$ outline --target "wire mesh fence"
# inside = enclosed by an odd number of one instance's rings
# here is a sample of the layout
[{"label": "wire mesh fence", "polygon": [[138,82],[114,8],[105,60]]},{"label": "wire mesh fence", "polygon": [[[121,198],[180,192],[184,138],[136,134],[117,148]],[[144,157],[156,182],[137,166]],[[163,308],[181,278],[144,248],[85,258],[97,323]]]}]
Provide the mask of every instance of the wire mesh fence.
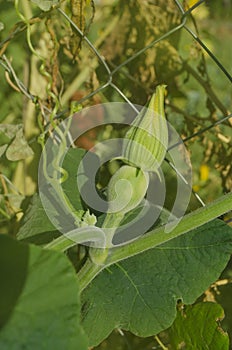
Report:
[{"label": "wire mesh fence", "polygon": [[[118,22],[107,25],[104,29],[107,33],[99,31],[101,33],[93,41],[87,31],[94,20],[95,8],[99,6],[100,2],[90,2],[91,14],[88,26],[75,17],[73,1],[68,12],[61,3],[53,7],[50,12],[43,12],[36,16],[28,18],[19,9],[19,5],[16,0],[16,6],[21,22],[14,26],[9,36],[0,43],[1,53],[0,63],[5,71],[8,82],[14,89],[20,92],[37,105],[45,121],[42,130],[48,130],[53,121],[61,118],[71,111],[70,109],[62,106],[72,99],[75,89],[81,88],[85,83],[86,75],[82,72],[91,59],[91,70],[100,77],[94,85],[92,81],[91,91],[75,98],[76,105],[86,103],[96,96],[111,90],[109,98],[115,95],[136,110],[134,103],[144,101],[158,83],[165,83],[174,80],[176,74],[185,73],[194,77],[207,98],[207,107],[211,113],[210,117],[203,119],[199,114],[191,116],[172,101],[167,98],[167,108],[176,113],[182,114],[188,121],[189,132],[183,135],[183,142],[187,142],[205,135],[210,129],[214,129],[223,124],[230,127],[232,114],[228,110],[212,88],[214,82],[210,80],[210,75],[207,71],[207,66],[205,59],[205,53],[213,63],[220,74],[231,84],[232,77],[228,69],[203,41],[198,31],[197,24],[192,13],[205,4],[204,0],[197,1],[191,6],[184,1],[173,0],[166,3],[159,1],[153,1],[123,4],[123,2],[116,2],[112,12],[119,12]],[[33,26],[45,18],[47,32],[52,39],[53,46],[60,45],[58,41],[66,40],[59,37],[50,23],[57,16],[62,26],[69,25],[71,39],[69,43],[73,57],[68,57],[76,63],[80,63],[81,69],[79,75],[69,87],[58,92],[54,85],[54,80],[58,79],[55,73],[59,74],[58,70],[57,55],[59,48],[51,50],[54,54],[54,60],[48,64],[49,57],[44,58],[40,48],[36,50],[32,44]],[[47,78],[47,88],[48,96],[41,98],[30,92],[30,85],[21,80],[5,52],[10,43],[22,32],[26,32],[29,48],[40,63],[40,73]],[[197,70],[185,59],[178,54],[179,35],[187,34],[196,44],[196,49],[201,51],[201,61]],[[232,172],[231,165],[230,137],[225,135],[221,132],[217,131],[222,141],[224,135],[226,146],[217,149],[218,154],[227,151],[227,155],[224,160],[218,163],[218,168],[222,174],[222,183],[223,191],[230,191]],[[155,29],[149,35],[142,32],[141,28],[149,32],[142,17],[143,24],[138,24],[141,19],[137,19],[139,10],[143,11],[146,18],[157,11],[157,16],[151,18],[151,24]],[[125,50],[120,57],[120,51],[115,59],[114,52],[107,52],[105,46],[111,44],[110,51],[117,51],[116,46],[120,45],[120,41]],[[111,33],[116,33],[124,31],[129,38],[109,38]],[[150,55],[151,61],[156,60],[158,74],[155,80],[153,73],[153,62],[147,63]],[[200,204],[204,206],[204,201],[193,187],[193,192]],[[162,8],[161,16],[168,15],[164,19],[165,25],[159,22],[159,8]],[[148,72],[143,71],[141,67],[141,60],[146,61]],[[215,149],[207,144],[210,159]],[[168,77],[165,76],[165,71],[172,71]],[[85,49],[92,53],[85,57]],[[72,49],[73,41],[79,43]],[[130,89],[135,87],[135,97]],[[131,83],[125,88],[125,80]],[[171,58],[173,67],[168,66]],[[136,25],[140,26],[134,35]],[[158,53],[151,50],[158,48]],[[136,7],[137,14],[132,13]],[[190,125],[192,121],[197,128]],[[126,9],[131,15],[126,14]],[[160,24],[161,30],[157,29]]]},{"label": "wire mesh fence", "polygon": [[[9,88],[1,101],[3,112],[5,103],[11,102],[11,90],[23,97],[20,104],[17,99],[13,107],[5,112],[7,123],[16,123],[23,120],[26,135],[30,145],[37,143],[38,137],[42,145],[47,136],[53,134],[57,125],[71,115],[77,113],[80,108],[107,101],[124,101],[137,113],[136,104],[143,106],[159,84],[167,84],[169,93],[166,98],[167,117],[178,132],[192,154],[194,175],[200,169],[199,179],[194,179],[194,184],[186,183],[191,189],[194,199],[190,211],[224,193],[231,191],[232,185],[232,116],[230,112],[232,72],[231,67],[227,67],[220,55],[214,53],[214,48],[202,38],[194,15],[207,1],[152,0],[146,1],[142,0],[130,1],[119,0],[112,3],[105,1],[50,1],[55,5],[45,12],[38,9],[33,12],[16,0],[15,7],[20,22],[15,22],[8,35],[0,38],[0,71],[4,72],[5,80]],[[17,188],[17,181],[13,180],[14,186],[2,169],[0,175],[0,186],[5,195],[13,188],[14,193],[20,193],[21,189]],[[27,48],[22,45],[24,62],[18,63],[17,50],[11,51],[11,45],[15,45],[18,39],[20,43],[27,42]],[[185,184],[186,180],[171,161],[166,157],[167,168],[173,171]],[[16,171],[16,178],[24,179],[32,166],[25,163],[23,169]],[[79,11],[77,16],[70,4],[75,4],[86,6],[89,13]],[[183,90],[191,77],[195,83],[194,88],[188,94]],[[210,185],[205,185],[209,178],[209,167],[213,164],[217,174],[210,178]],[[108,20],[102,24],[101,13],[104,9]],[[223,81],[215,90],[217,77]],[[179,49],[186,44],[188,53]],[[179,143],[175,143],[170,148],[178,149]],[[180,46],[181,36],[185,36],[184,42]],[[228,215],[224,221],[231,221]],[[36,125],[35,131],[29,132]],[[30,194],[36,192],[34,187]],[[201,99],[200,108],[197,104]],[[0,115],[0,121],[5,120]],[[95,17],[97,25],[94,27]],[[113,135],[108,132],[107,137]],[[120,129],[117,135],[121,136]]]}]

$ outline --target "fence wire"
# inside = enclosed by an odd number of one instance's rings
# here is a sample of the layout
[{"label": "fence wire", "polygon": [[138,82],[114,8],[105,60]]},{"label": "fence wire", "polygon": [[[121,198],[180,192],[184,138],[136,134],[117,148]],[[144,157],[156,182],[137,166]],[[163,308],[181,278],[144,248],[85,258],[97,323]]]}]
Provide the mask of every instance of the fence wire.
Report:
[{"label": "fence wire", "polygon": [[[232,84],[232,76],[221,62],[200,38],[198,33],[193,31],[187,24],[187,20],[198,7],[205,3],[205,0],[201,0],[197,2],[191,7],[185,10],[183,4],[176,0],[173,1],[179,12],[181,18],[180,23],[151,42],[125,60],[117,66],[112,69],[102,55],[96,46],[92,43],[84,32],[76,24],[62,8],[57,7],[56,11],[58,11],[78,34],[87,45],[97,59],[100,65],[104,70],[106,74],[106,79],[102,84],[85,96],[76,101],[76,102],[80,104],[88,100],[99,93],[110,87],[121,96],[124,101],[130,105],[132,109],[138,112],[134,105],[122,90],[113,80],[117,72],[126,76],[128,74],[122,69],[127,66],[138,57],[145,53],[148,49],[152,48],[175,33],[180,31],[184,31],[195,40],[206,53],[207,53],[211,59],[228,80]],[[0,63],[8,74],[12,77],[16,88],[35,103],[38,102],[37,97],[30,93],[27,88],[20,80],[17,76],[10,62],[3,54],[0,58]],[[227,113],[206,127],[203,127],[182,140],[186,142],[205,133],[207,131],[217,126],[227,122],[232,116],[232,114]],[[21,23],[0,45],[0,49],[10,41],[13,37],[27,28],[25,24]],[[204,202],[197,193],[193,191],[193,193],[201,205],[205,206]],[[67,110],[56,112],[54,118],[59,118],[67,112]],[[41,111],[42,109],[46,115],[53,112],[46,106],[42,106]],[[173,164],[169,161],[169,165],[176,171],[177,176],[181,176]],[[172,148],[179,146],[176,143]]]},{"label": "fence wire", "polygon": [[[67,20],[80,35],[94,53],[105,70],[108,77],[107,81],[99,87],[87,95],[77,101],[77,103],[82,103],[110,86],[131,106],[131,108],[138,112],[133,104],[122,91],[113,81],[114,75],[146,51],[178,31],[183,30],[190,34],[201,47],[210,57],[231,83],[232,83],[232,77],[228,71],[219,60],[200,38],[197,33],[195,33],[190,29],[186,23],[188,18],[195,9],[205,2],[205,0],[201,0],[197,2],[191,7],[185,11],[182,5],[178,0],[174,0],[174,1],[180,12],[182,17],[181,19],[181,23],[176,26],[150,43],[127,59],[115,68],[112,71],[107,63],[98,50],[90,41],[87,37],[70,18],[60,7],[58,10]],[[223,123],[229,120],[232,116],[232,113],[222,117],[210,125],[196,132],[182,140],[184,143]],[[171,162],[166,159],[171,168],[173,168],[177,175],[185,182],[185,180]],[[202,206],[206,206],[201,197],[192,189],[193,194]],[[174,144],[171,148],[179,146],[178,144]]]}]

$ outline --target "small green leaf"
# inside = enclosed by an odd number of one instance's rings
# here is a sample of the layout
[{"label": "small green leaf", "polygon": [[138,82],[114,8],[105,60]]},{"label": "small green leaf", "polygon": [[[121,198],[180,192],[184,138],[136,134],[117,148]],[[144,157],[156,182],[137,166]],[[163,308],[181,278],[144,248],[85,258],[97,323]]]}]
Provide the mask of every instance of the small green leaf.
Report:
[{"label": "small green leaf", "polygon": [[60,1],[61,0],[30,0],[34,3],[43,11],[48,11],[54,6],[58,5]]},{"label": "small green leaf", "polygon": [[[31,156],[34,154],[31,148],[29,147],[27,142],[23,134],[23,125],[21,124],[15,125],[5,124],[1,124],[0,127],[0,140],[1,138],[0,145],[0,156],[6,151],[6,156],[9,160],[13,161],[17,161]],[[10,143],[11,141],[11,143],[7,149],[7,145]]]},{"label": "small green leaf", "polygon": [[80,325],[80,302],[78,297],[79,291],[75,271],[67,258],[63,254],[56,252],[42,249],[32,245],[25,245],[14,240],[4,235],[0,235],[0,281],[1,285],[0,296],[0,324],[1,328],[0,333],[0,348],[14,350],[49,350],[54,349],[61,350],[65,349],[74,350],[87,350],[86,337]]},{"label": "small green leaf", "polygon": [[6,137],[10,140],[14,138],[15,137],[17,132],[21,129],[22,129],[23,125],[21,124],[16,125],[6,124],[0,124],[0,130],[1,134],[5,134],[5,138]]},{"label": "small green leaf", "polygon": [[6,157],[11,161],[16,161],[28,158],[29,157],[33,156],[34,153],[30,147],[29,147],[27,142],[24,137],[23,133],[23,129],[19,129],[17,132],[15,137],[13,141],[7,149],[6,152]]},{"label": "small green leaf", "polygon": [[191,304],[217,279],[229,260],[232,249],[232,229],[220,220],[215,220],[157,247],[111,266],[99,274],[83,292],[83,301],[88,306],[83,314],[83,324],[89,339],[89,345],[94,346],[98,344],[108,336],[114,328],[121,328],[143,337],[154,335],[171,326],[176,316],[176,304],[178,300],[182,300],[184,304]]},{"label": "small green leaf", "polygon": [[228,334],[224,332],[220,326],[220,322],[224,317],[224,312],[221,306],[214,303],[206,302],[204,303],[199,303],[193,306],[187,306],[182,310],[178,311],[177,316],[172,326],[168,330],[168,334],[170,338],[170,344],[173,349],[200,350],[210,349],[211,350],[229,350],[229,339]]}]

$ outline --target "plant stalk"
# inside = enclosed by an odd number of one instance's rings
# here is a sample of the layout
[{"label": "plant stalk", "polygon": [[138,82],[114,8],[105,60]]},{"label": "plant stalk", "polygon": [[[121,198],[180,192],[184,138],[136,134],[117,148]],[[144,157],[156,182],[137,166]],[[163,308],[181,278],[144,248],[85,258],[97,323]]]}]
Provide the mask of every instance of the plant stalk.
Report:
[{"label": "plant stalk", "polygon": [[227,212],[232,210],[232,191],[202,208],[200,208],[191,213],[185,215],[175,228],[171,232],[167,233],[167,229],[168,225],[164,225],[149,232],[142,237],[127,245],[110,249],[107,259],[105,261],[104,265],[96,265],[89,259],[77,275],[80,283],[80,291],[82,292],[101,271],[107,267],[121,261],[151,249],[183,234],[199,227],[213,220]]}]

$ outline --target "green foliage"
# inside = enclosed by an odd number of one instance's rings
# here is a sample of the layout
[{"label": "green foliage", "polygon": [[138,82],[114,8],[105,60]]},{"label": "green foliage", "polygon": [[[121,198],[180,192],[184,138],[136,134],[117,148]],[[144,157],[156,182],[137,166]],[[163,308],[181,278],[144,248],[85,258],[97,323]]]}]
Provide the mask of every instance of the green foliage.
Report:
[{"label": "green foliage", "polygon": [[[229,339],[220,326],[219,320],[223,317],[223,311],[219,305],[211,303],[194,303],[219,277],[229,260],[232,249],[232,229],[221,220],[212,220],[232,209],[231,194],[223,195],[231,190],[232,160],[231,133],[231,118],[221,125],[231,105],[230,48],[230,26],[224,23],[225,11],[230,15],[232,6],[226,1],[219,5],[214,1],[207,7],[199,2],[193,13],[182,14],[195,2],[167,0],[150,1],[40,0],[0,1],[1,12],[0,25],[0,122],[0,209],[1,231],[7,235],[0,235],[0,348],[4,350],[13,349],[68,349],[87,350],[87,345],[96,346],[118,327],[141,337],[153,337],[162,331],[161,337],[170,349],[229,350]],[[58,127],[61,121],[83,107],[107,101],[129,101],[144,105],[160,84],[167,85],[168,94],[165,109],[167,118],[183,138],[189,140],[187,146],[192,159],[194,188],[208,205],[198,211],[192,211],[200,205],[194,197],[190,200],[189,211],[172,233],[165,232],[165,226],[171,215],[164,207],[156,224],[131,244],[103,250],[93,247],[89,249],[76,243],[91,241],[112,222],[107,215],[85,203],[79,192],[84,189],[100,194],[102,200],[107,196],[107,187],[115,178],[111,171],[112,164],[103,164],[94,184],[85,168],[81,169],[81,187],[77,190],[77,169],[86,151],[79,147],[69,149],[61,163],[67,145],[64,141],[68,131]],[[127,135],[123,126],[108,125],[99,127],[81,136],[75,145],[90,149],[100,139],[135,136],[137,128],[129,129]],[[37,176],[39,159],[48,137],[51,137],[54,160],[41,167],[44,177],[50,183],[54,198],[45,190],[42,198],[47,207],[45,211],[38,192]],[[113,222],[117,224],[112,231],[113,238],[123,241],[123,225],[135,221],[131,229],[132,239],[136,228],[136,222],[146,202],[147,181],[143,181],[143,199],[138,206]],[[73,241],[59,232],[64,219],[75,229]],[[175,196],[174,183],[169,164],[167,166],[168,198]],[[153,153],[162,161],[167,148],[158,149],[157,142]],[[167,130],[163,126],[159,137],[167,147]],[[118,173],[123,173],[122,160],[114,162]],[[200,39],[212,50],[211,57],[206,54]],[[95,117],[101,122],[105,119],[103,108]],[[216,18],[223,12],[223,21],[212,21],[209,14]],[[146,146],[148,141],[142,132],[138,139]],[[80,35],[78,29],[87,35],[93,47]],[[214,54],[219,54],[224,70],[216,60]],[[192,29],[196,35],[198,43],[189,36]],[[140,338],[135,347],[145,349]],[[163,97],[160,111],[164,116]],[[132,180],[131,184],[138,192],[138,188]],[[105,349],[108,343],[103,343],[100,349]],[[120,200],[125,198],[123,187]],[[135,153],[143,161],[144,155]],[[8,236],[16,236],[20,243]],[[226,271],[230,277],[231,271],[228,266]],[[128,171],[123,180],[130,178]],[[85,128],[86,117],[81,120]],[[200,132],[207,127],[209,132]],[[49,175],[46,166],[52,170]],[[131,334],[131,339],[139,339]],[[202,173],[207,167],[206,176]]]},{"label": "green foliage", "polygon": [[59,0],[30,0],[34,3],[42,10],[44,11],[48,11],[54,6],[59,4]]},{"label": "green foliage", "polygon": [[222,221],[216,220],[158,247],[114,265],[107,269],[98,276],[84,292],[83,301],[85,306],[83,318],[84,329],[89,336],[89,346],[96,346],[111,333],[114,328],[119,327],[143,337],[147,337],[156,334],[170,326],[174,321],[176,314],[176,303],[180,300],[185,304],[192,304],[212,282],[216,280],[228,262],[232,248],[231,242],[232,236],[232,230],[226,226]]},{"label": "green foliage", "polygon": [[74,270],[70,263],[65,256],[60,253],[44,250],[32,245],[23,245],[6,236],[0,235],[0,278],[2,287],[1,289],[0,348],[16,350],[23,349],[45,349],[49,350],[55,347],[57,349],[73,349],[87,350],[86,342],[86,338],[80,325],[80,302],[78,296],[78,285]]},{"label": "green foliage", "polygon": [[[17,234],[17,238],[20,240],[27,240],[31,242],[41,243],[46,242],[57,235],[58,232],[57,229],[51,222],[45,211],[39,195],[35,194],[32,199],[27,211],[23,218],[20,229]],[[62,163],[62,167],[67,173],[67,179],[61,185],[64,192],[68,199],[71,206],[70,210],[74,210],[77,212],[85,213],[84,212],[80,194],[77,188],[77,170],[81,160],[85,152],[84,150],[71,148],[66,154]],[[59,225],[59,213],[56,208],[52,205],[51,200],[47,199],[47,208],[50,208],[49,214],[55,218],[57,218],[56,221],[58,227]],[[46,201],[46,197],[43,199]]]},{"label": "green foliage", "polygon": [[[86,152],[85,150],[78,148],[79,149],[74,148],[70,148],[72,149],[69,149],[65,156],[62,164],[62,168],[66,170],[68,175],[68,178],[62,183],[62,187],[70,202],[73,207],[73,210],[78,211],[78,210],[83,211],[83,205],[80,192],[79,191],[77,187],[77,180],[78,182],[77,176],[78,166],[79,166],[82,159]],[[86,180],[88,180],[87,177]]]},{"label": "green foliage", "polygon": [[228,334],[223,331],[220,325],[220,321],[224,318],[224,312],[220,305],[213,303],[206,302],[204,303],[199,303],[195,305],[183,307],[183,309],[178,310],[176,320],[168,331],[170,339],[171,348],[175,349],[202,350],[208,349],[213,350],[227,350],[229,347],[229,339]]},{"label": "green foliage", "polygon": [[44,235],[46,240],[46,238],[50,239],[50,232],[53,236],[57,230],[51,222],[48,217],[41,202],[39,195],[35,194],[32,199],[30,204],[21,224],[21,226],[17,234],[17,239],[22,240],[30,239],[28,241],[39,243],[42,238],[39,238]]},{"label": "green foliage", "polygon": [[16,161],[30,157],[34,154],[32,150],[28,145],[23,134],[23,125],[7,125],[1,124],[0,126],[1,140],[0,155],[1,157],[6,150],[6,156],[8,160],[12,161]]}]

